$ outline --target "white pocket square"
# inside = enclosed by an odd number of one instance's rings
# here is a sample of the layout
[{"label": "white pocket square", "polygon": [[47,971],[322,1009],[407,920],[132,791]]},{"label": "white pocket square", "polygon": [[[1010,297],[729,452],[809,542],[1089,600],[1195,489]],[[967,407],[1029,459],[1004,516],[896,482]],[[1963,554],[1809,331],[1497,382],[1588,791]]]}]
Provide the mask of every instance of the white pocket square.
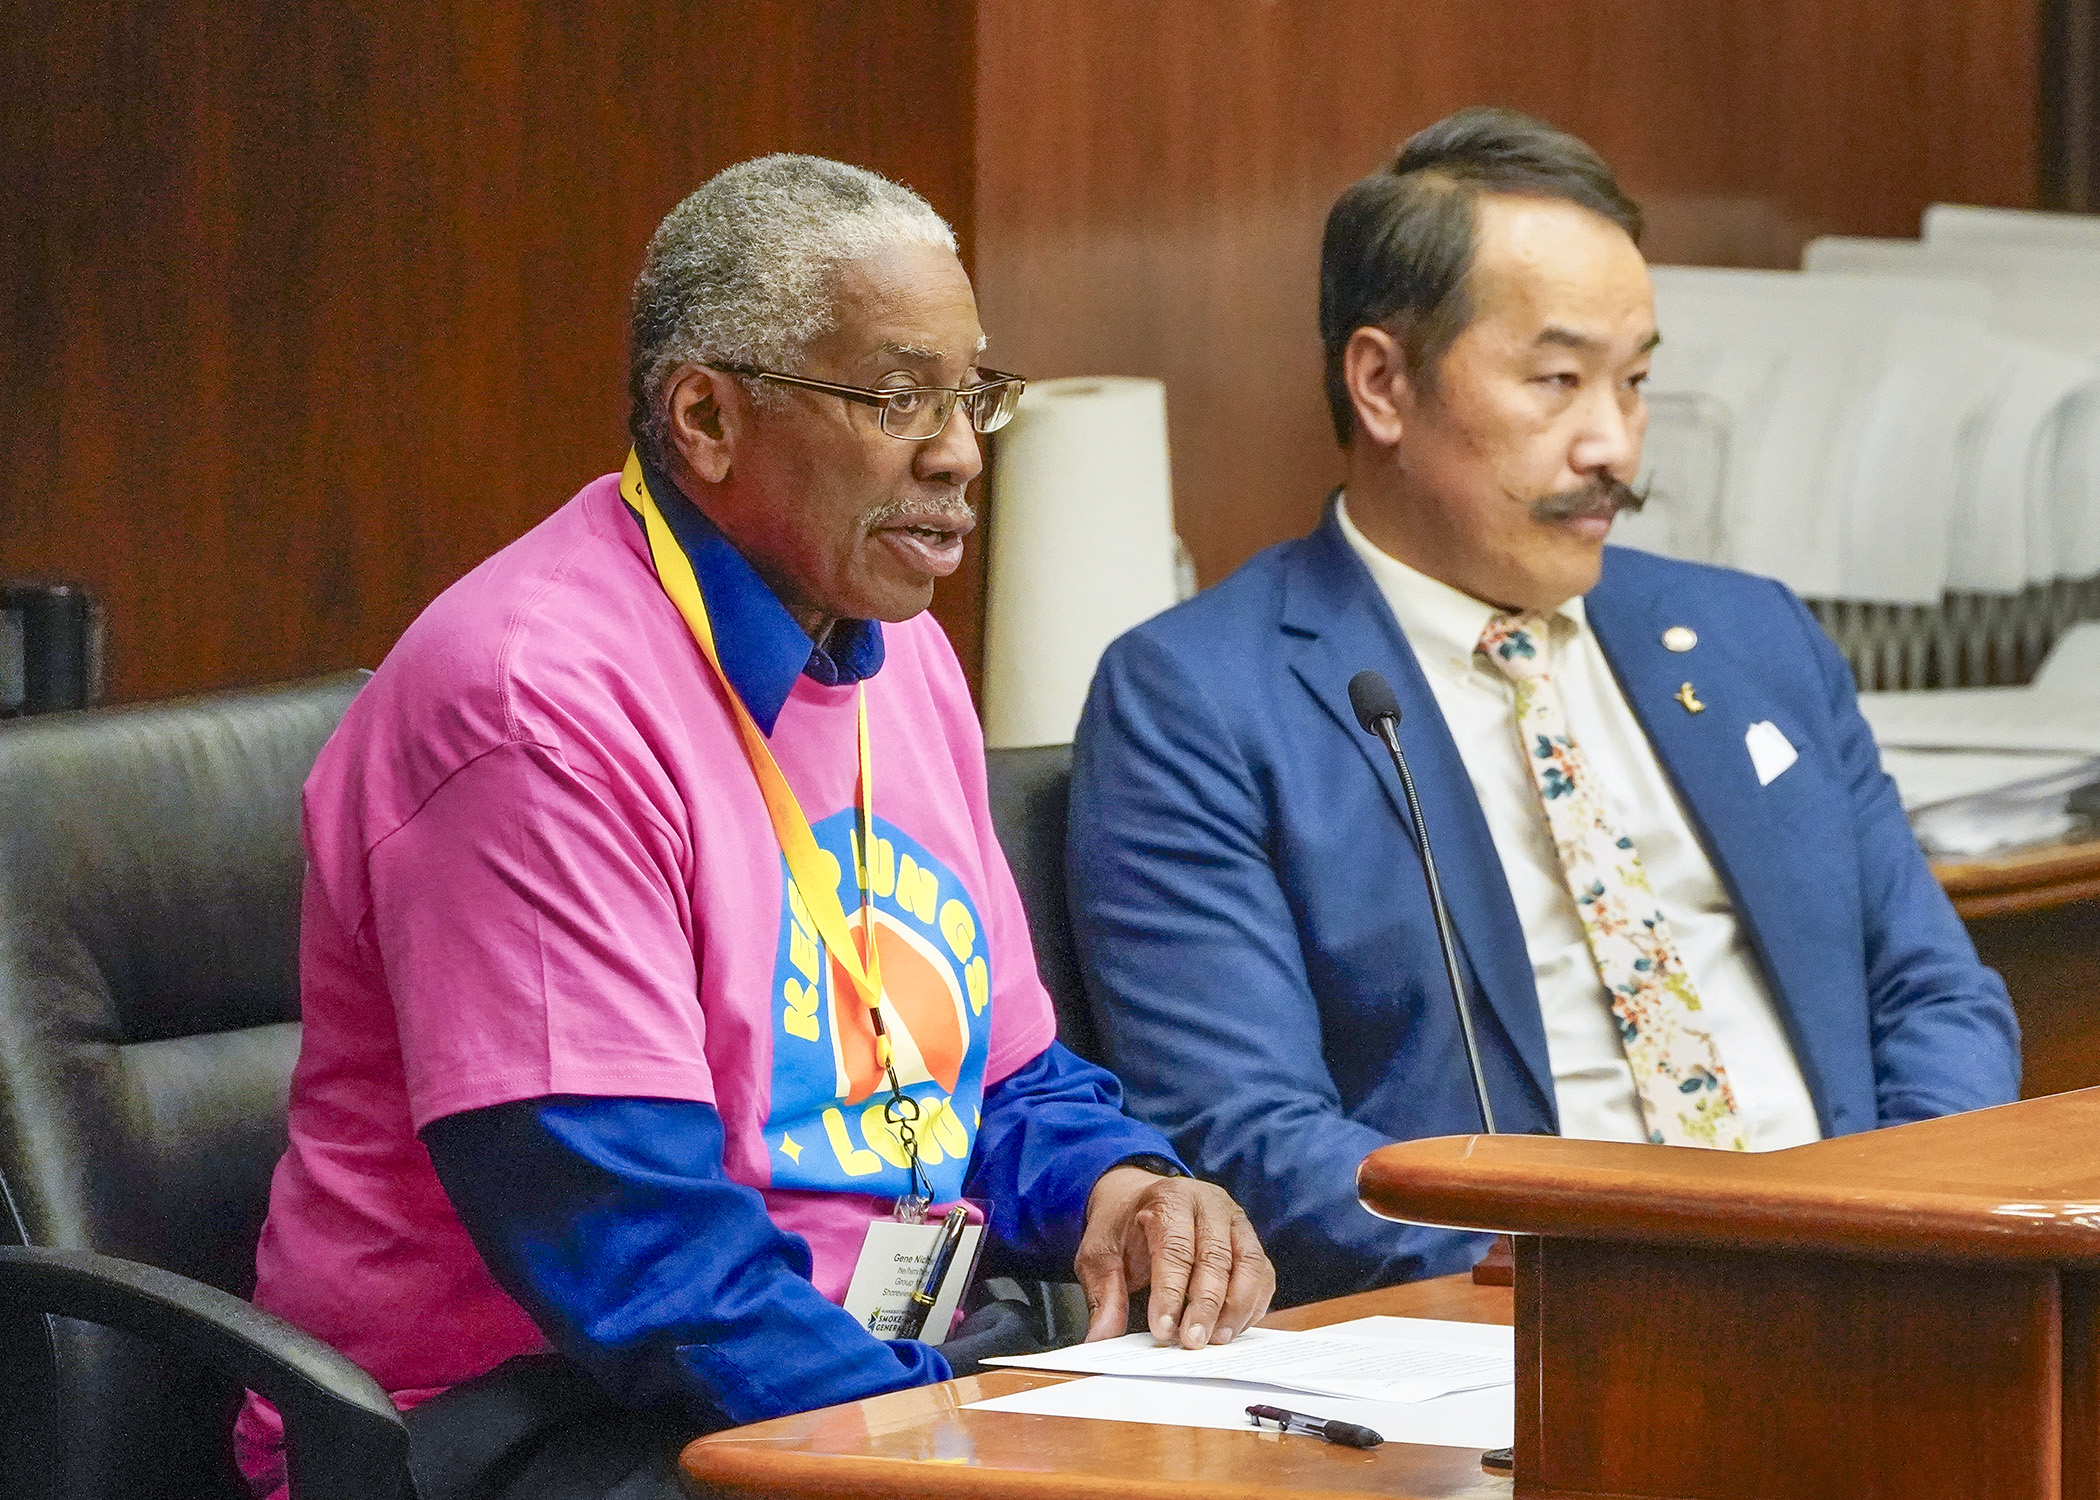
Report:
[{"label": "white pocket square", "polygon": [[1746,732],[1745,743],[1760,785],[1768,785],[1797,761],[1798,753],[1777,726],[1769,721],[1758,721],[1751,724]]}]

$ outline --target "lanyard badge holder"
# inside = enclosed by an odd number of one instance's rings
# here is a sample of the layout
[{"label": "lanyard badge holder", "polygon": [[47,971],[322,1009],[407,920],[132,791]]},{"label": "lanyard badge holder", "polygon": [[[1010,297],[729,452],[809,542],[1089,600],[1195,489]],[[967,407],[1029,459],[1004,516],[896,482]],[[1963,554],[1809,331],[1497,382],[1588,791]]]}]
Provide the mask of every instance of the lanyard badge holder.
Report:
[{"label": "lanyard badge holder", "polygon": [[932,1200],[930,1183],[923,1166],[915,1128],[922,1114],[918,1101],[903,1093],[894,1060],[894,1048],[880,1008],[880,962],[876,944],[872,895],[873,831],[865,695],[863,687],[859,725],[862,794],[859,803],[861,865],[856,877],[861,890],[862,932],[868,953],[866,959],[873,997],[869,1002],[869,1015],[875,1035],[877,1059],[889,1083],[890,1095],[884,1106],[884,1118],[897,1139],[907,1162],[912,1190],[897,1200],[892,1214],[899,1223],[923,1225]]},{"label": "lanyard badge holder", "polygon": [[827,861],[765,738],[721,666],[710,619],[694,571],[650,492],[637,455],[631,449],[621,476],[621,497],[643,520],[652,561],[662,587],[684,619],[726,696],[793,882],[826,947],[867,1007],[873,1032],[876,1058],[890,1085],[883,1115],[907,1160],[911,1189],[894,1204],[893,1216],[900,1224],[924,1225],[932,1194],[916,1135],[922,1107],[903,1092],[895,1063],[895,1051],[881,1008],[880,954],[875,932],[871,868],[873,847],[872,772],[865,683],[858,690],[858,821],[861,856],[855,879],[861,894],[861,944],[852,941]]}]

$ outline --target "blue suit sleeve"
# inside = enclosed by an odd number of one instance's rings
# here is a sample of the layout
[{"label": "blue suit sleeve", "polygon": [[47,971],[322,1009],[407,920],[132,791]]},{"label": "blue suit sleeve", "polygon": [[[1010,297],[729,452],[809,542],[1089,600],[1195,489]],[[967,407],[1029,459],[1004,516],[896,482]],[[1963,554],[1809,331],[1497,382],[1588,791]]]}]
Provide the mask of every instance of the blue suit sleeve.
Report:
[{"label": "blue suit sleeve", "polygon": [[1262,780],[1192,673],[1152,640],[1131,634],[1111,648],[1098,671],[1075,743],[1068,859],[1076,944],[1110,1057],[1137,1114],[1161,1127],[1199,1172],[1227,1189],[1249,1214],[1278,1270],[1278,1306],[1463,1270],[1478,1259],[1486,1238],[1380,1220],[1359,1203],[1354,1178],[1360,1161],[1392,1138],[1347,1114],[1323,1049],[1332,1044],[1283,881],[1271,860],[1270,811]]},{"label": "blue suit sleeve", "polygon": [[993,1245],[1010,1269],[1052,1280],[1070,1279],[1091,1189],[1104,1172],[1133,1156],[1158,1155],[1180,1163],[1161,1132],[1122,1113],[1122,1091],[1116,1078],[1053,1041],[1041,1054],[987,1091],[981,1108],[982,1121],[964,1194],[991,1204]]},{"label": "blue suit sleeve", "polygon": [[1837,755],[1856,813],[1868,1001],[1878,1123],[1886,1127],[2014,1101],[2019,1094],[2020,1032],[2003,981],[1982,962],[1909,827],[1896,787],[1882,769],[1878,747],[1859,707],[1851,672],[1834,644],[1792,592],[1780,589],[1817,659],[1836,736]]},{"label": "blue suit sleeve", "polygon": [[950,1367],[936,1350],[916,1341],[883,1342],[815,1290],[807,1242],[774,1226],[758,1194],[722,1174],[722,1123],[713,1107],[692,1101],[552,1097],[475,1110],[434,1120],[420,1133],[441,1183],[490,1271],[556,1345],[618,1399],[637,1407],[680,1402],[701,1429],[744,1423],[947,1379]]}]

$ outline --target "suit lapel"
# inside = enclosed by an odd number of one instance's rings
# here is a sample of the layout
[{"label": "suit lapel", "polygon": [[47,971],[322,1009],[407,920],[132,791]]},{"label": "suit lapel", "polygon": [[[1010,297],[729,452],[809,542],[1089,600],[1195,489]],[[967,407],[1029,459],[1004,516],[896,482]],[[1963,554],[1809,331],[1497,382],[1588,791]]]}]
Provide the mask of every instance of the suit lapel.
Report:
[{"label": "suit lapel", "polygon": [[[1620,587],[1608,562],[1604,580],[1585,600],[1588,618],[1625,697],[1677,792],[1746,929],[1795,1038],[1805,1037],[1802,1001],[1817,989],[1812,947],[1774,941],[1778,936],[1811,932],[1821,926],[1795,873],[1799,861],[1786,830],[1767,815],[1766,788],[1759,783],[1743,739],[1750,723],[1771,715],[1752,685],[1759,679],[1754,666],[1731,657],[1724,629],[1701,630],[1699,643],[1687,653],[1672,653],[1660,643],[1663,631],[1697,616],[1696,602]],[[1688,680],[1704,709],[1689,712],[1676,697]],[[1810,1051],[1797,1048],[1804,1071],[1814,1087]],[[1818,1086],[1819,1105],[1828,1092]]]},{"label": "suit lapel", "polygon": [[[1330,506],[1326,520],[1300,550],[1286,579],[1280,627],[1298,643],[1289,657],[1295,676],[1366,760],[1401,824],[1408,822],[1398,777],[1383,746],[1358,726],[1346,692],[1351,677],[1368,666],[1385,673],[1403,709],[1400,736],[1423,807],[1454,927],[1474,980],[1543,1100],[1554,1101],[1551,1067],[1525,936],[1504,880],[1500,858],[1463,763],[1418,661],[1364,566],[1350,549]],[[1394,899],[1426,902],[1426,891],[1395,891]]]}]

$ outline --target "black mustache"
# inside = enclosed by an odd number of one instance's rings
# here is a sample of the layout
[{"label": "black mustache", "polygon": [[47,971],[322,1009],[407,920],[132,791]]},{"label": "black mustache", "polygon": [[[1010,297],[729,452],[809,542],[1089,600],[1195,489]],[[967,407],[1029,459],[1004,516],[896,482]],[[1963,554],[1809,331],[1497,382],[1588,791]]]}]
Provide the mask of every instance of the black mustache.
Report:
[{"label": "black mustache", "polygon": [[1546,496],[1530,503],[1532,518],[1543,521],[1553,521],[1577,518],[1611,518],[1621,511],[1639,512],[1648,500],[1648,488],[1636,489],[1609,475],[1601,475],[1572,490]]}]

